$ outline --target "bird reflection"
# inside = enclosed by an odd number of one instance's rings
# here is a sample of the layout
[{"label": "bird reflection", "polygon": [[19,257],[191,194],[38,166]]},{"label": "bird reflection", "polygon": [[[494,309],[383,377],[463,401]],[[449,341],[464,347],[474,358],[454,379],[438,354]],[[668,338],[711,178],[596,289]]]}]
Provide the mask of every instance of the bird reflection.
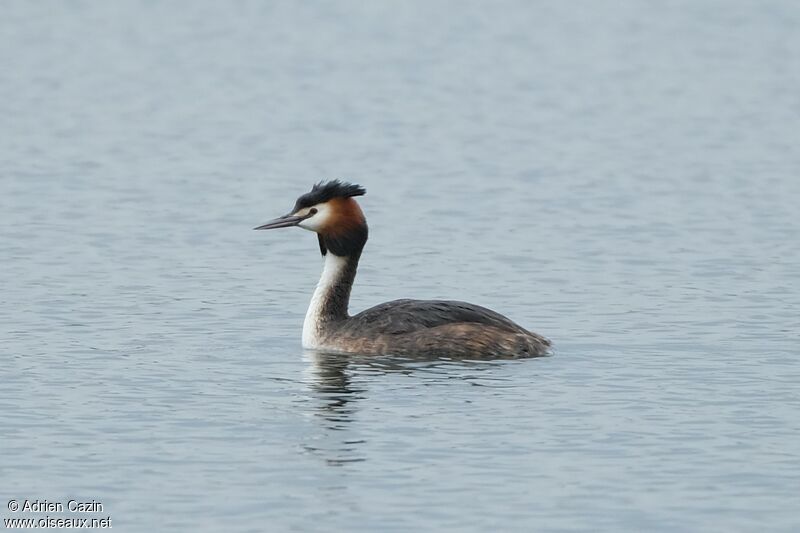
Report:
[{"label": "bird reflection", "polygon": [[322,432],[315,435],[311,441],[303,446],[304,450],[320,457],[330,466],[340,466],[366,460],[359,452],[358,446],[366,441],[350,434],[354,431],[351,425],[356,411],[355,402],[362,399],[364,390],[352,385],[352,377],[348,372],[349,360],[347,356],[332,354],[320,354],[308,352],[304,355],[311,363],[306,371],[311,395],[314,402],[313,413],[316,419],[321,422]]},{"label": "bird reflection", "polygon": [[338,354],[306,351],[303,358],[309,363],[305,371],[306,380],[313,403],[312,412],[322,431],[318,433],[303,446],[304,450],[322,458],[329,466],[339,466],[367,460],[362,446],[368,441],[359,432],[359,426],[354,423],[358,410],[358,405],[369,397],[367,376],[375,377],[388,374],[410,374],[422,371],[431,380],[440,381],[450,379],[459,379],[477,386],[482,386],[473,371],[487,370],[499,363],[483,361],[464,361],[436,358],[397,358],[386,356],[363,356],[351,354]]},{"label": "bird reflection", "polygon": [[350,405],[352,401],[360,399],[364,390],[351,385],[352,378],[348,372],[349,359],[346,355],[309,353],[305,354],[310,358],[312,363],[308,370],[311,374],[310,385],[315,397],[319,402],[317,412],[321,418],[330,423],[326,426],[332,430],[342,430],[347,423],[352,421],[354,406]]}]

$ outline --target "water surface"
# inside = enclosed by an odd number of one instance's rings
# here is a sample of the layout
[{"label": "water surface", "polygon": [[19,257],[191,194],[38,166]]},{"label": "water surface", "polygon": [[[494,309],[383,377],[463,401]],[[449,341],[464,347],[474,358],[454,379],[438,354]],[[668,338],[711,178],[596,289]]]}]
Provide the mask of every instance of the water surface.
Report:
[{"label": "water surface", "polygon": [[[126,1],[52,4],[10,3],[0,23],[0,114],[3,118],[0,187],[0,408],[3,414],[0,494],[4,511],[8,499],[98,500],[122,531],[579,531],[796,531],[800,526],[796,500],[800,482],[800,342],[799,152],[800,13],[793,2],[551,3],[241,3],[197,2],[185,6]],[[371,231],[353,294],[354,312],[395,297],[454,298],[486,305],[555,341],[552,358],[487,362],[320,356],[300,349],[301,320],[321,267],[314,235],[298,230],[254,232],[249,229],[287,211],[315,180],[339,177],[367,186],[362,203]]]}]

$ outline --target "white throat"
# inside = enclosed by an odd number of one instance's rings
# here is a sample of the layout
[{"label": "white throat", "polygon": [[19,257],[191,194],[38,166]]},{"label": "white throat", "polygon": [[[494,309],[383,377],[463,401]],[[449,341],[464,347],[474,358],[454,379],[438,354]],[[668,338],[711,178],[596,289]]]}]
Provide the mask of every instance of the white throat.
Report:
[{"label": "white throat", "polygon": [[302,342],[303,347],[309,349],[322,348],[322,334],[324,325],[322,317],[322,313],[325,302],[330,296],[332,289],[341,277],[343,271],[347,264],[346,258],[337,256],[329,252],[324,257],[324,267],[320,278],[310,302],[303,325]]}]

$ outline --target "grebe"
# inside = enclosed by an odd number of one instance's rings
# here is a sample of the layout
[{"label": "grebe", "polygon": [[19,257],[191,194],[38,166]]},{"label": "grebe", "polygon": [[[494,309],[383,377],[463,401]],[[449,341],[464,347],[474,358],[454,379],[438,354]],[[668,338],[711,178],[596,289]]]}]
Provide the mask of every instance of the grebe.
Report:
[{"label": "grebe", "polygon": [[253,229],[260,230],[297,226],[317,233],[320,251],[324,259],[323,272],[313,295],[303,323],[302,342],[304,348],[325,351],[366,354],[390,354],[401,355],[422,354],[444,357],[476,358],[497,357],[513,358],[546,355],[551,341],[523,328],[502,315],[480,306],[457,301],[419,300],[403,299],[383,303],[352,316],[348,314],[349,299],[359,260],[368,236],[368,228],[363,212],[353,197],[366,194],[362,186],[336,180],[314,185],[311,191],[299,197],[291,212]]}]

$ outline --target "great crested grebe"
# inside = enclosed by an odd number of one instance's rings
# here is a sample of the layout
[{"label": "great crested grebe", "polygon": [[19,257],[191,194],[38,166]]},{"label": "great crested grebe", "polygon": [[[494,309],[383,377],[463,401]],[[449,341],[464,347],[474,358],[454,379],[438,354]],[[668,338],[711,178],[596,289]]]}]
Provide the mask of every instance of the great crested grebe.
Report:
[{"label": "great crested grebe", "polygon": [[383,303],[352,316],[348,314],[349,299],[359,260],[368,236],[368,228],[363,212],[353,197],[366,194],[365,188],[335,180],[314,185],[311,191],[299,197],[290,213],[255,228],[259,230],[297,226],[317,233],[320,251],[324,259],[323,272],[312,297],[303,325],[302,342],[304,348],[326,351],[367,354],[425,355],[468,358],[505,357],[528,357],[545,355],[550,345],[550,340],[525,329],[500,314],[480,306],[458,301],[420,300],[403,299]]}]

